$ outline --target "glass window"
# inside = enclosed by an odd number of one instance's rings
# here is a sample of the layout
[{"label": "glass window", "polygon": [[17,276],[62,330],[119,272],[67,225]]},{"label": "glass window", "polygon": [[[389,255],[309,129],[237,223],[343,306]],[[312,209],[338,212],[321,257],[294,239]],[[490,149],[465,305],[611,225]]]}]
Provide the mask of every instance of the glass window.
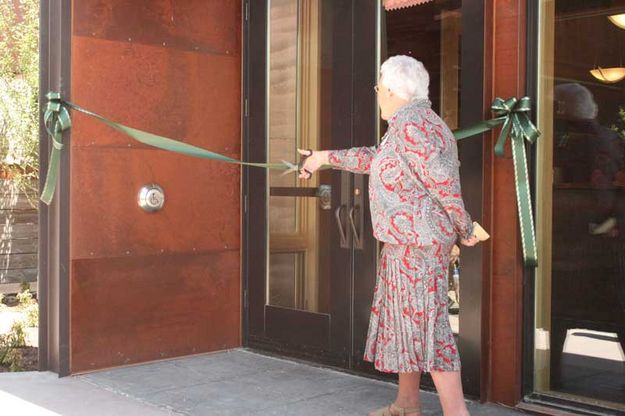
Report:
[{"label": "glass window", "polygon": [[[330,11],[332,6],[330,0],[270,0],[268,17],[267,118],[268,134],[267,153],[271,163],[300,160],[297,148],[326,149],[332,147],[328,142],[330,125],[329,106],[322,106],[330,100],[328,84],[332,82],[327,60],[332,51],[332,23]],[[328,190],[329,172],[315,174],[310,180],[302,181],[293,173],[285,175],[278,171],[268,171],[269,196],[268,217],[268,247],[267,304],[321,313],[329,313],[330,297],[330,246],[321,236],[334,232],[330,208],[321,203],[318,196]]]},{"label": "glass window", "polygon": [[534,385],[537,391],[565,398],[625,409],[625,82],[625,2],[604,0],[541,0],[540,5],[538,121],[542,135],[538,146],[537,209],[538,241],[541,259],[537,275],[536,294],[535,364]]}]

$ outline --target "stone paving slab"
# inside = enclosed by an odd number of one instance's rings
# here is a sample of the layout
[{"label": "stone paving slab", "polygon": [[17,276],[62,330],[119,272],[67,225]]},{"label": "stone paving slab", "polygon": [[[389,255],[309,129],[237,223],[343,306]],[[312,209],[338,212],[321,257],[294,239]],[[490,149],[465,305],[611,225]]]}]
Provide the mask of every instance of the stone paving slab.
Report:
[{"label": "stone paving slab", "polygon": [[[97,372],[58,379],[54,373],[40,372],[0,374],[0,403],[8,394],[18,406],[31,404],[39,407],[42,416],[63,415],[184,415],[188,416],[235,415],[269,416],[276,415],[319,416],[323,415],[360,416],[393,400],[397,386],[393,383],[362,377],[287,359],[277,358],[242,348]],[[504,407],[467,401],[471,415],[496,416],[518,415],[522,413]],[[437,394],[421,391],[423,415],[442,415]],[[34,415],[40,413],[14,413]]]},{"label": "stone paving slab", "polygon": [[15,373],[0,373],[0,414],[27,416],[108,416],[134,415],[149,416],[182,415],[179,413],[152,405],[124,395],[120,392],[113,392],[92,383],[80,376],[59,378],[57,374],[50,372],[19,372]]}]

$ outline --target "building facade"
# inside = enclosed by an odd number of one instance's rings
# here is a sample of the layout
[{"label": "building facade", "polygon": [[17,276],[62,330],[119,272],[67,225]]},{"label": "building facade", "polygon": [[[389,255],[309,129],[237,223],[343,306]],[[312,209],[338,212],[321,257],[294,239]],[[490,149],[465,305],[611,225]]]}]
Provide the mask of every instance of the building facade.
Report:
[{"label": "building facade", "polygon": [[[535,145],[527,144],[539,255],[538,269],[523,267],[512,161],[509,147],[503,158],[494,156],[495,131],[459,142],[463,191],[467,209],[491,234],[491,239],[478,247],[462,249],[459,285],[451,277],[450,314],[462,360],[464,389],[468,396],[548,414],[563,412],[621,414],[625,411],[625,266],[622,242],[625,128],[624,3],[618,1],[512,0],[490,1],[454,0],[415,1],[291,0],[165,3],[142,0],[42,1],[42,91],[59,90],[64,98],[121,123],[190,143],[234,158],[256,162],[295,161],[297,148],[325,149],[375,145],[384,132],[373,91],[380,63],[388,56],[407,53],[424,62],[430,73],[430,97],[434,108],[452,128],[462,128],[491,117],[490,106],[495,97],[530,96],[533,102],[532,118],[543,133]],[[362,360],[380,245],[373,239],[369,215],[366,176],[326,169],[307,182],[273,171],[190,158],[143,146],[84,115],[73,114],[73,128],[65,134],[59,183],[53,204],[40,208],[41,367],[66,375],[242,346],[304,359],[375,377],[390,378]],[[165,191],[164,207],[149,213],[136,206],[139,189],[156,183]],[[50,146],[42,139],[41,166],[45,172]]]}]

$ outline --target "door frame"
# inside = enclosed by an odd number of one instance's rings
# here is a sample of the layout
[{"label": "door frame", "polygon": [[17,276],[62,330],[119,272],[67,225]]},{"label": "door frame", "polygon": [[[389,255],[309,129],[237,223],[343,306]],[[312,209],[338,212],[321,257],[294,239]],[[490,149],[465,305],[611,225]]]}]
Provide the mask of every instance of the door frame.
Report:
[{"label": "door frame", "polygon": [[[69,253],[70,213],[69,209],[70,183],[70,148],[71,132],[67,130],[62,134],[66,150],[60,153],[60,172],[54,198],[50,207],[39,200],[38,213],[39,231],[37,296],[39,304],[39,336],[38,366],[40,371],[54,371],[62,377],[70,374],[69,276],[70,270]],[[71,90],[71,0],[40,1],[39,66],[39,107],[43,108],[46,103],[45,93],[50,90],[60,92],[63,99],[69,99]],[[52,147],[40,112],[39,139],[39,192],[43,191],[50,152]]]},{"label": "door frame", "polygon": [[[461,286],[463,299],[460,308],[458,345],[462,362],[462,379],[465,395],[484,399],[488,380],[488,363],[487,336],[489,329],[488,299],[485,299],[492,248],[491,244],[480,244],[471,248],[463,247]],[[486,10],[484,0],[471,1],[463,0],[462,6],[461,26],[472,29],[462,33],[461,60],[461,102],[466,107],[460,114],[460,127],[469,126],[485,119],[485,111],[489,106],[484,88],[486,84],[486,56],[485,52]],[[459,142],[460,176],[464,202],[468,211],[474,219],[486,225],[489,214],[488,207],[489,183],[485,174],[488,162],[486,155],[490,153],[489,140],[485,140],[485,135],[481,134],[470,139]]]}]

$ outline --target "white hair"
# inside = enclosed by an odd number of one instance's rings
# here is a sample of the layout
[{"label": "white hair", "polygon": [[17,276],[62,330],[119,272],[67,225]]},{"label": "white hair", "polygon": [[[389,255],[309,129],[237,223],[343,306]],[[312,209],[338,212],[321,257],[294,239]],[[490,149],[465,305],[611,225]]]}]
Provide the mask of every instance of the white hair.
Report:
[{"label": "white hair", "polygon": [[587,120],[596,118],[598,113],[598,106],[594,99],[593,95],[588,88],[577,83],[566,83],[558,85],[554,88],[554,99],[556,106],[556,115],[562,118],[570,119]]},{"label": "white hair", "polygon": [[381,65],[380,74],[380,78],[386,87],[402,98],[407,100],[411,100],[419,98],[428,98],[429,75],[422,62],[419,61],[412,57],[404,55],[397,55],[389,58]]}]

